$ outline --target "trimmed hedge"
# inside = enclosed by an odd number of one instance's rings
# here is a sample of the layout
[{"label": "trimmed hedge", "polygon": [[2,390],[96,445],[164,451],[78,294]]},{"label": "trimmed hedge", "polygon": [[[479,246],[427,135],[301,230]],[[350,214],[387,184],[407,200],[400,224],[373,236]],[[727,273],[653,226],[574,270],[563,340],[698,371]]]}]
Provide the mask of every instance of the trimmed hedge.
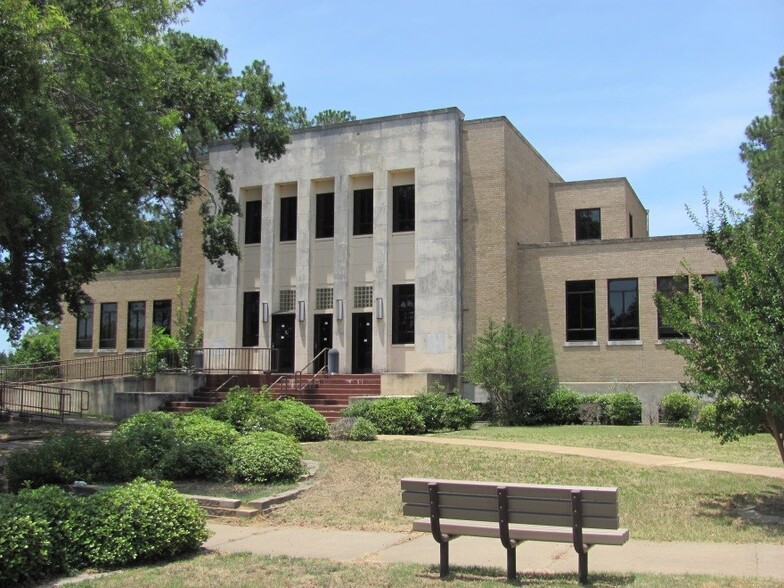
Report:
[{"label": "trimmed hedge", "polygon": [[327,439],[329,435],[329,427],[325,417],[311,407],[299,401],[292,399],[285,399],[281,400],[271,400],[257,407],[255,412],[247,419],[245,425],[248,431],[262,431],[269,430],[293,437],[299,441],[319,441]]},{"label": "trimmed hedge", "polygon": [[428,391],[419,394],[412,399],[413,405],[423,420],[426,432],[430,432],[442,430],[455,430],[471,428],[478,415],[478,409],[469,401],[461,398],[455,394],[446,394],[441,388],[434,391]]},{"label": "trimmed hedge", "polygon": [[424,420],[417,411],[415,405],[410,399],[402,398],[385,397],[371,402],[365,417],[374,424],[381,434],[404,435],[414,435],[424,433],[426,429]]},{"label": "trimmed hedge", "polygon": [[301,461],[303,451],[294,438],[272,431],[247,433],[233,446],[231,463],[228,468],[231,475],[236,481],[254,483],[280,482],[293,481],[304,471]]},{"label": "trimmed hedge", "polygon": [[228,449],[239,439],[240,435],[229,423],[214,419],[206,414],[198,412],[192,412],[181,415],[174,421],[175,437],[180,441],[187,443],[204,442]]},{"label": "trimmed hedge", "polygon": [[660,421],[671,425],[684,426],[692,426],[699,404],[699,400],[691,395],[678,391],[674,391],[665,395],[660,402]]},{"label": "trimmed hedge", "polygon": [[547,423],[558,425],[567,425],[580,423],[580,405],[584,403],[584,396],[575,391],[562,387],[558,387],[548,398],[546,403]]},{"label": "trimmed hedge", "polygon": [[330,430],[330,438],[336,440],[367,441],[375,440],[378,431],[374,424],[364,417],[343,417],[331,423]]}]

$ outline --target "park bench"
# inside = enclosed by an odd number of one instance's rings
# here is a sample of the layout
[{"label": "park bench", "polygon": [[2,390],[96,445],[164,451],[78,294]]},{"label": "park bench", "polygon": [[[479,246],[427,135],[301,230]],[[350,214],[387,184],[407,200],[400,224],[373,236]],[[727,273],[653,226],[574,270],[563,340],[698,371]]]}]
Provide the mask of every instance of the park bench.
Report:
[{"label": "park bench", "polygon": [[629,538],[628,529],[619,528],[618,501],[618,489],[613,487],[589,487],[561,486],[404,478],[401,482],[404,515],[423,517],[413,522],[413,531],[430,532],[440,545],[440,574],[442,578],[449,574],[449,541],[459,536],[498,537],[507,551],[507,576],[510,581],[516,578],[516,546],[525,541],[538,541],[572,543],[578,555],[579,580],[583,584],[588,582],[588,550],[595,545],[623,545]]}]

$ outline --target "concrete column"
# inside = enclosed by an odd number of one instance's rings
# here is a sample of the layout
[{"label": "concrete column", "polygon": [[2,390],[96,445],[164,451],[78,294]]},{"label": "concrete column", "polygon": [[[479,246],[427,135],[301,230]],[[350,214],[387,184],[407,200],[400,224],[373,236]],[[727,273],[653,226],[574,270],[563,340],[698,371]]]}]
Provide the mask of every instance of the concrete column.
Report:
[{"label": "concrete column", "polygon": [[[315,206],[312,185],[309,178],[300,178],[297,187],[297,231],[296,254],[296,285],[295,320],[295,371],[302,369],[312,359],[313,335],[313,322],[311,318],[313,314],[311,294],[311,244],[315,229],[312,225],[311,205]],[[304,301],[305,305],[305,321],[299,321],[299,304]]]},{"label": "concrete column", "polygon": [[[348,311],[349,281],[349,251],[350,229],[349,215],[351,194],[349,176],[341,175],[334,178],[335,203],[334,216],[334,238],[333,317],[333,347],[340,351],[339,368],[341,373],[349,373],[351,369],[350,359],[347,352],[347,331],[350,327],[350,319]],[[343,300],[343,319],[338,321],[338,300]]]},{"label": "concrete column", "polygon": [[377,319],[374,311],[373,318],[373,372],[386,372],[388,364],[388,343],[391,339],[391,321],[389,320],[391,307],[390,290],[388,282],[388,263],[389,241],[391,229],[391,192],[389,188],[389,174],[385,171],[378,171],[373,175],[374,205],[373,251],[373,297],[374,309],[376,299],[380,297],[383,301],[384,319]]},{"label": "concrete column", "polygon": [[[260,258],[260,318],[264,303],[268,304],[270,318],[277,301],[272,300],[275,296],[274,267],[275,251],[276,247],[275,230],[276,226],[275,221],[278,204],[274,184],[264,184],[262,188],[261,239]],[[259,347],[270,348],[272,343],[271,324],[271,317],[266,323],[262,322],[259,335]]]}]

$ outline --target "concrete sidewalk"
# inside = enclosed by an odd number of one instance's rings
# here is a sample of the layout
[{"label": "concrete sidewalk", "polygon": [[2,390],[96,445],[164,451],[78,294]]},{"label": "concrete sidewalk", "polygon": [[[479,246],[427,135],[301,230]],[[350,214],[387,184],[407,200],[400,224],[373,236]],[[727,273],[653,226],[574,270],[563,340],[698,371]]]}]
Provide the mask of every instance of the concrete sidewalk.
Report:
[{"label": "concrete sidewalk", "polygon": [[[205,544],[207,548],[221,552],[241,552],[309,558],[323,558],[345,562],[404,562],[437,567],[439,559],[439,547],[430,534],[354,531],[298,527],[260,526],[235,526],[211,523],[207,526],[215,533]],[[754,544],[720,544],[679,542],[663,543],[632,540],[622,547],[596,546],[589,553],[589,572],[684,574],[700,574],[784,579],[784,545]],[[577,557],[571,545],[528,542],[517,548],[518,572],[577,573]],[[450,564],[454,566],[485,566],[498,568],[500,578],[505,576],[506,553],[498,539],[462,537],[450,542]]]}]

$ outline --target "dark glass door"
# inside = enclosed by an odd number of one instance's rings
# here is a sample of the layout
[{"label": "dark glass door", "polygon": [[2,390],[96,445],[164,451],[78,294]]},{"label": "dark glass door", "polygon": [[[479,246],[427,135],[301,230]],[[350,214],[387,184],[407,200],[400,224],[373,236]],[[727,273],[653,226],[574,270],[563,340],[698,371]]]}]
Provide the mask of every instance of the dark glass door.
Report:
[{"label": "dark glass door", "polygon": [[352,313],[352,373],[372,373],[372,313]]},{"label": "dark glass door", "polygon": [[277,367],[274,371],[281,373],[294,373],[294,344],[295,318],[293,314],[279,314],[272,316],[272,348],[276,350],[277,354]]},{"label": "dark glass door", "polygon": [[[314,359],[323,349],[330,349],[332,346],[332,314],[315,314],[314,333],[314,342],[313,354]],[[327,365],[327,356],[326,353],[314,361],[314,373]]]}]

